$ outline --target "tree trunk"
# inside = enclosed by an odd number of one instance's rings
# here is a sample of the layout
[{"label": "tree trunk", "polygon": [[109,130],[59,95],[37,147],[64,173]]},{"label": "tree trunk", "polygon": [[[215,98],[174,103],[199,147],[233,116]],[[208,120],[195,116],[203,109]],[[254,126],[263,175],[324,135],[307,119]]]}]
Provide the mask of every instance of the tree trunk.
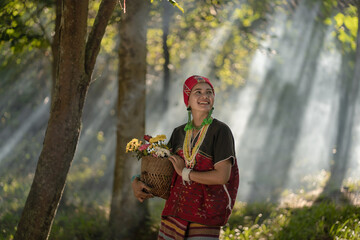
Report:
[{"label": "tree trunk", "polygon": [[350,82],[344,82],[345,93],[341,95],[338,117],[338,131],[336,141],[336,152],[333,159],[334,163],[331,167],[331,173],[330,178],[326,184],[324,191],[325,196],[332,198],[332,197],[337,198],[337,196],[340,192],[343,181],[346,173],[349,160],[352,143],[352,132],[354,125],[355,106],[358,98],[359,91],[360,69],[360,3],[357,4],[358,20],[357,45],[355,63],[354,74]]},{"label": "tree trunk", "polygon": [[120,25],[119,67],[118,79],[119,83],[117,112],[118,110],[116,159],[114,177],[113,192],[111,205],[110,224],[112,231],[112,239],[135,239],[140,229],[144,228],[144,223],[148,214],[146,202],[141,204],[133,196],[130,179],[132,175],[140,173],[140,163],[133,155],[125,153],[126,144],[133,138],[142,139],[145,132],[145,122],[146,56],[147,51],[146,44],[147,25],[149,8],[149,1],[139,0],[127,1],[127,13],[122,15]]},{"label": "tree trunk", "polygon": [[52,43],[51,42],[52,58],[52,74],[51,95],[51,103],[53,103],[53,98],[55,94],[56,75],[58,71],[59,54],[60,42],[60,30],[62,14],[62,1],[64,0],[56,0],[55,9],[56,13],[55,24],[55,32]]},{"label": "tree trunk", "polygon": [[[55,67],[56,83],[52,100],[50,116],[46,132],[42,151],[39,158],[33,182],[15,235],[15,239],[22,240],[32,240],[47,239],[60,200],[64,189],[67,175],[71,165],[80,134],[82,111],[89,85],[93,67],[90,63],[94,64],[107,23],[116,4],[116,0],[106,0],[102,1],[95,23],[86,45],[88,7],[88,0],[80,1],[63,0],[57,2],[60,6],[61,22],[60,26],[56,30],[59,37],[59,46],[58,56],[54,56],[58,63]],[[93,42],[93,38],[101,40]]]},{"label": "tree trunk", "polygon": [[165,111],[168,107],[169,99],[170,77],[170,71],[169,67],[170,61],[170,55],[168,46],[167,41],[169,33],[169,27],[174,10],[173,6],[168,2],[168,1],[164,0],[162,1],[163,7],[163,11],[162,28],[163,32],[162,41],[164,61],[163,70],[164,75],[163,78],[163,100],[163,108]]}]

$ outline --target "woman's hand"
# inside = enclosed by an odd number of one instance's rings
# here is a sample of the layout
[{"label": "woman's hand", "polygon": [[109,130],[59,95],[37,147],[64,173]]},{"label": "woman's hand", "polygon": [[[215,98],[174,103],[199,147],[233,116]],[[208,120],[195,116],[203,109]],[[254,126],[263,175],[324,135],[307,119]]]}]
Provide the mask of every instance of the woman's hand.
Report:
[{"label": "woman's hand", "polygon": [[[142,202],[145,200],[153,197],[153,195],[149,193],[146,193],[149,192],[152,189],[149,187],[144,183],[137,178],[136,177],[132,183],[133,192],[135,197],[141,202]],[[146,190],[147,192],[145,192]]]},{"label": "woman's hand", "polygon": [[182,171],[184,167],[185,169],[185,162],[180,156],[176,155],[172,155],[168,158],[173,165],[175,170],[179,176],[182,176]]}]

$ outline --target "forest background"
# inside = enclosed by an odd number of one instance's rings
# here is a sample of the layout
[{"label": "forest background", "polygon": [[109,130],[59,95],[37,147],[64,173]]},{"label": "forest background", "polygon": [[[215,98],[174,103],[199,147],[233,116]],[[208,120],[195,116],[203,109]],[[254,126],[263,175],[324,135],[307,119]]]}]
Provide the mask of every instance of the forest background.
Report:
[{"label": "forest background", "polygon": [[205,0],[201,1],[91,1],[34,0],[30,1],[1,1],[0,6],[0,119],[0,239],[7,239],[142,239],[155,239],[163,200],[153,199],[144,204],[138,203],[131,194],[130,177],[139,172],[140,163],[132,156],[125,154],[125,144],[134,137],[140,138],[144,135],[171,134],[172,129],[186,121],[186,110],[182,102],[182,82],[190,75],[197,74],[209,77],[215,85],[216,98],[214,116],[227,123],[233,129],[241,178],[237,204],[229,225],[223,228],[222,239],[259,239],[263,237],[270,239],[299,239],[294,234],[308,224],[309,236],[326,239],[336,236],[357,239],[360,233],[359,220],[360,157],[359,94],[360,65],[359,40],[359,1],[310,0],[224,1]]}]

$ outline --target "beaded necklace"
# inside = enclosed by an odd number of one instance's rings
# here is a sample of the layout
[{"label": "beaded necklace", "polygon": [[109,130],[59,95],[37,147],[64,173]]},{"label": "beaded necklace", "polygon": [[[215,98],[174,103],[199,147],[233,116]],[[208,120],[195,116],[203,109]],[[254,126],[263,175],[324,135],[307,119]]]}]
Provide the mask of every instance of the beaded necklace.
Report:
[{"label": "beaded necklace", "polygon": [[207,124],[201,127],[200,133],[194,147],[192,148],[191,144],[191,140],[193,133],[193,129],[187,130],[186,133],[184,140],[183,149],[184,156],[187,169],[188,168],[193,169],[196,163],[196,159],[195,158],[204,139],[207,131],[210,125],[211,124]]},{"label": "beaded necklace", "polygon": [[186,110],[188,110],[188,121],[184,129],[186,131],[193,129],[195,129],[199,130],[204,126],[210,124],[211,124],[213,119],[211,117],[212,113],[214,109],[213,107],[209,112],[207,117],[203,120],[202,124],[198,127],[195,126],[191,120],[191,109],[190,107]]},{"label": "beaded necklace", "polygon": [[[196,162],[195,158],[204,139],[206,135],[208,129],[213,120],[211,116],[211,115],[213,111],[213,107],[210,111],[207,117],[203,121],[200,127],[198,128],[195,126],[191,120],[191,110],[192,109],[188,108],[189,115],[189,119],[184,129],[186,132],[183,145],[183,152],[185,160],[186,167],[191,169],[195,166]],[[193,148],[192,145],[192,141],[191,141],[194,129],[199,130],[200,130],[200,133],[194,146]]]}]

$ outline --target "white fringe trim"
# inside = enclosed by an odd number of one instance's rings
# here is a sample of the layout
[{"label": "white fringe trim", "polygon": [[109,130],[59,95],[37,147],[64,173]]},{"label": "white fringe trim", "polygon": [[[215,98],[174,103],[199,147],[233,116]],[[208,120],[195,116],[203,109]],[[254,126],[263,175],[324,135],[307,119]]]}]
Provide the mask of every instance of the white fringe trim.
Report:
[{"label": "white fringe trim", "polygon": [[230,195],[225,185],[223,185],[224,189],[227,194],[228,198],[229,201],[227,202],[229,202],[227,208],[229,208],[230,211],[231,209],[231,203],[232,203]]}]

